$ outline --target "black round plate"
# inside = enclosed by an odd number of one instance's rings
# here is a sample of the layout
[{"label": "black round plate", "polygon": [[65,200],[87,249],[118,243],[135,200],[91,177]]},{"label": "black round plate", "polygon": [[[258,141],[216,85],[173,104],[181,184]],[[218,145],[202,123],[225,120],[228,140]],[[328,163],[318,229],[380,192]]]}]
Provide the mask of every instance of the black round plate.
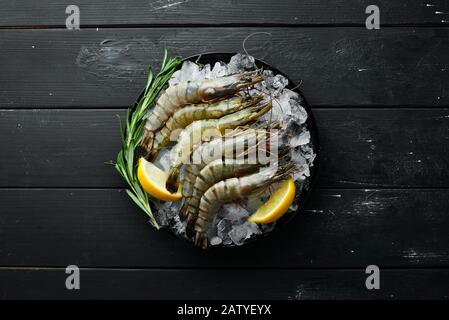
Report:
[{"label": "black round plate", "polygon": [[[274,67],[263,61],[255,58],[256,67],[271,70],[276,74],[279,74],[287,78],[289,83],[287,88],[297,93],[302,97],[303,101],[301,104],[307,112],[308,116],[305,124],[310,133],[311,139],[311,144],[316,156],[314,160],[313,165],[310,169],[310,176],[308,182],[308,187],[303,189],[299,197],[299,204],[298,208],[295,212],[291,212],[285,215],[276,222],[276,226],[272,232],[264,233],[251,238],[245,244],[272,233],[275,230],[289,221],[299,213],[303,211],[315,185],[317,180],[319,165],[320,149],[318,136],[318,132],[313,114],[305,98],[293,82],[283,73]],[[232,56],[237,53],[205,53],[202,54],[191,56],[182,60],[183,61],[190,61],[204,65],[209,63],[212,67],[217,62],[221,61],[227,63],[229,62]],[[186,239],[180,237],[173,233],[171,229],[169,229],[170,233],[185,241]],[[138,102],[143,95],[143,90],[142,92],[137,100]]]}]

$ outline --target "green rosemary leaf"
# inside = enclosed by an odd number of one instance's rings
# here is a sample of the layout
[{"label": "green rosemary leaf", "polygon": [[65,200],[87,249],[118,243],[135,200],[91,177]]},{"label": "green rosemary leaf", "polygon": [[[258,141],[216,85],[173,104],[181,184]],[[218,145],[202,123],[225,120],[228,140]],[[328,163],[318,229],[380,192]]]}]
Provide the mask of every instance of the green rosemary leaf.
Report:
[{"label": "green rosemary leaf", "polygon": [[161,68],[161,72],[166,68],[166,64],[168,56],[168,52],[166,48],[164,48],[164,56]]},{"label": "green rosemary leaf", "polygon": [[148,196],[141,186],[137,178],[137,164],[135,160],[136,149],[139,145],[143,134],[145,123],[145,116],[149,108],[164,88],[178,66],[182,62],[178,57],[169,59],[167,50],[164,50],[164,57],[160,71],[155,77],[150,66],[148,70],[148,77],[143,96],[137,103],[134,110],[128,108],[124,121],[119,116],[120,128],[120,134],[122,142],[122,150],[118,153],[116,162],[113,166],[124,179],[130,188],[126,190],[127,193],[136,204],[148,215],[153,226],[159,229],[159,225],[154,216],[151,209]]},{"label": "green rosemary leaf", "polygon": [[139,198],[137,198],[135,194],[132,191],[128,189],[126,189],[127,194],[128,194],[133,201],[144,211],[147,212],[147,210]]}]

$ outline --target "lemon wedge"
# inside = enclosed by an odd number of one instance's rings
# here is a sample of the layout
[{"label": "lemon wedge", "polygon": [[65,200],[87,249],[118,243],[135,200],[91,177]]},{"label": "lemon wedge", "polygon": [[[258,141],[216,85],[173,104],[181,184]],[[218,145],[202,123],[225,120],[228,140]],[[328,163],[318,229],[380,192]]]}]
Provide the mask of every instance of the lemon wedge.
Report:
[{"label": "lemon wedge", "polygon": [[140,183],[144,190],[150,195],[158,199],[166,201],[179,201],[182,197],[180,187],[177,193],[172,193],[167,190],[165,186],[167,178],[167,174],[152,163],[148,161],[144,158],[140,158],[138,163],[137,176]]},{"label": "lemon wedge", "polygon": [[280,218],[284,214],[285,214],[293,202],[295,195],[295,185],[293,179],[290,177],[281,184],[278,189],[273,192],[267,202],[266,202],[252,215],[248,219],[248,221],[263,224],[272,222]]}]

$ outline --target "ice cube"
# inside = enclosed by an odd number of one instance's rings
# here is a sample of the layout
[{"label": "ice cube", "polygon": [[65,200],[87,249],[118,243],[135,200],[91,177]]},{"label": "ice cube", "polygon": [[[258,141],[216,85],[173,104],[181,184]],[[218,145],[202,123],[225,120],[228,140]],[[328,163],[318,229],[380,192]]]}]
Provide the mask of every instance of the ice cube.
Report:
[{"label": "ice cube", "polygon": [[218,220],[217,227],[217,236],[223,239],[228,232],[230,231],[230,222],[224,219],[216,219]]},{"label": "ice cube", "polygon": [[200,68],[201,79],[199,79],[197,80],[210,79],[213,77],[211,73],[211,68],[210,64],[207,64],[201,67]]},{"label": "ice cube", "polygon": [[264,224],[260,224],[259,227],[260,228],[262,233],[267,233],[272,231],[275,227],[276,226],[276,222],[271,222],[273,223]]},{"label": "ice cube", "polygon": [[248,230],[250,231],[250,235],[254,234],[255,235],[260,234],[261,232],[261,230],[259,228],[258,224],[257,224],[253,222],[245,222],[244,225],[247,226]]},{"label": "ice cube", "polygon": [[172,76],[169,80],[169,85],[171,86],[176,84],[180,82],[180,76],[181,72],[182,71],[178,70],[174,72]]},{"label": "ice cube", "polygon": [[228,234],[231,229],[231,223],[229,220],[223,219],[217,219],[218,223],[217,224],[217,237],[221,238],[222,239],[222,243],[224,246],[228,246],[232,244],[232,240],[230,238]]},{"label": "ice cube", "polygon": [[183,222],[178,218],[175,218],[171,221],[173,221],[172,228],[177,235],[181,235],[185,234],[186,230],[186,224]]},{"label": "ice cube", "polygon": [[237,225],[236,227],[235,225],[229,233],[229,236],[232,241],[234,244],[239,246],[244,244],[244,242],[247,238],[248,234],[248,228],[245,226],[241,225]]},{"label": "ice cube", "polygon": [[182,227],[180,226],[175,227],[177,228],[173,228],[177,221],[181,222],[180,221],[178,214],[180,207],[180,202],[165,202],[157,200],[151,198],[151,202],[153,211],[157,219],[163,228],[169,226],[173,229],[176,229]]},{"label": "ice cube", "polygon": [[216,62],[211,72],[210,73],[210,78],[214,78],[226,76],[228,74],[228,70],[227,65],[221,62]]},{"label": "ice cube", "polygon": [[275,89],[280,91],[285,88],[288,84],[288,79],[283,76],[279,74],[277,74],[273,79],[273,84],[272,84]]},{"label": "ice cube", "polygon": [[222,208],[222,214],[224,218],[225,219],[233,221],[243,219],[249,216],[249,212],[242,206],[236,203],[228,203],[230,204],[225,204]]},{"label": "ice cube", "polygon": [[160,150],[156,159],[154,162],[155,165],[159,168],[167,172],[168,169],[170,165],[170,155],[171,157],[170,150],[167,148],[165,148]]},{"label": "ice cube", "polygon": [[308,116],[306,111],[299,103],[294,100],[293,99],[293,103],[291,99],[291,105],[290,103],[292,113],[292,117],[298,124],[302,124],[306,122]]},{"label": "ice cube", "polygon": [[287,118],[284,116],[288,116],[292,115],[292,111],[290,102],[291,98],[290,91],[288,90],[284,90],[284,91],[276,100],[279,105],[279,107],[281,110],[285,120]]},{"label": "ice cube", "polygon": [[303,155],[305,159],[307,159],[308,164],[311,166],[313,165],[313,162],[316,156],[312,147],[310,143],[309,144],[303,145],[300,148]]},{"label": "ice cube", "polygon": [[228,233],[232,241],[235,245],[240,245],[244,244],[245,241],[253,236],[261,233],[262,232],[257,224],[253,222],[247,222],[247,221],[242,224],[233,226],[232,230]]},{"label": "ice cube", "polygon": [[213,246],[218,245],[222,243],[222,239],[220,237],[216,236],[214,237],[212,237],[210,241],[210,244]]},{"label": "ice cube", "polygon": [[301,180],[305,180],[307,176],[308,178],[310,175],[310,171],[307,159],[304,156],[302,152],[300,147],[296,147],[298,148],[292,148],[291,151],[291,160],[295,163],[297,167],[297,171],[294,173],[293,178],[295,180],[299,179]]},{"label": "ice cube", "polygon": [[308,131],[303,131],[302,133],[298,135],[294,135],[290,137],[289,141],[289,145],[294,148],[295,147],[302,145],[308,144],[310,141],[310,132]]},{"label": "ice cube", "polygon": [[202,77],[199,66],[195,63],[190,61],[185,61],[181,67],[179,77],[178,77],[180,81],[195,80],[200,80],[203,78]]},{"label": "ice cube", "polygon": [[274,75],[273,71],[269,70],[264,70],[262,73],[264,80],[257,85],[261,89],[266,89],[264,90],[268,93],[270,93],[266,91],[269,91],[273,88],[274,79]]}]

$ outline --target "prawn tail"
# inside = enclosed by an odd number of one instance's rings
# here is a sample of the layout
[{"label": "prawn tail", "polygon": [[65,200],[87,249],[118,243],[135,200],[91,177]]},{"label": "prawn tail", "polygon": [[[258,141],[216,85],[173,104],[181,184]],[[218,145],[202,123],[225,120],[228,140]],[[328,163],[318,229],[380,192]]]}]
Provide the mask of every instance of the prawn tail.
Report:
[{"label": "prawn tail", "polygon": [[173,193],[174,193],[178,190],[179,178],[179,169],[177,168],[173,168],[175,169],[170,169],[168,177],[166,182],[166,186],[167,190]]},{"label": "prawn tail", "polygon": [[200,247],[203,249],[207,249],[208,244],[208,240],[207,236],[205,232],[200,232],[196,231],[195,238],[195,245]]},{"label": "prawn tail", "polygon": [[150,153],[152,149],[154,140],[154,132],[149,130],[145,129],[144,133],[140,146],[148,153]]},{"label": "prawn tail", "polygon": [[179,216],[182,221],[184,221],[188,216],[188,204],[189,206],[188,200],[184,200],[182,204],[179,212]]},{"label": "prawn tail", "polygon": [[197,218],[197,216],[191,213],[190,212],[187,216],[186,221],[186,234],[190,237],[194,236],[195,234],[195,225]]}]

